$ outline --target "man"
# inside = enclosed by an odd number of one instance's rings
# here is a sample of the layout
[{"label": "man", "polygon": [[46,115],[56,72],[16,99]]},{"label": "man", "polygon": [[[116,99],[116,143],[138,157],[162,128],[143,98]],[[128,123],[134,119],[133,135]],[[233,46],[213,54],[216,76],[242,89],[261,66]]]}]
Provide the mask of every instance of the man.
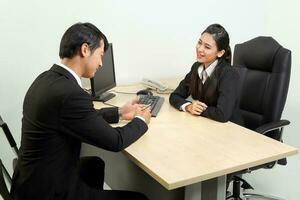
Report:
[{"label": "man", "polygon": [[[92,186],[88,177],[92,177],[94,171],[96,176],[103,172],[97,173],[97,167],[86,176],[87,170],[83,174],[80,169],[85,165],[92,169],[91,162],[81,165],[80,160],[80,153],[81,143],[85,142],[110,151],[120,151],[127,147],[134,142],[146,132],[151,118],[149,109],[145,109],[133,99],[120,108],[110,108],[95,110],[91,98],[81,87],[80,77],[88,78],[93,77],[96,71],[102,64],[102,57],[108,46],[108,42],[104,34],[93,25],[89,23],[77,23],[70,27],[64,34],[61,40],[59,55],[62,63],[53,65],[51,69],[38,76],[29,89],[25,97],[23,106],[22,135],[19,159],[14,173],[11,192],[14,200],[50,200],[119,199],[148,199],[143,195],[135,192],[117,191],[105,191]],[[113,128],[108,123],[117,123],[120,117],[126,120],[131,120],[128,124],[122,127]],[[100,159],[94,164],[99,166],[99,171],[104,170]]]}]

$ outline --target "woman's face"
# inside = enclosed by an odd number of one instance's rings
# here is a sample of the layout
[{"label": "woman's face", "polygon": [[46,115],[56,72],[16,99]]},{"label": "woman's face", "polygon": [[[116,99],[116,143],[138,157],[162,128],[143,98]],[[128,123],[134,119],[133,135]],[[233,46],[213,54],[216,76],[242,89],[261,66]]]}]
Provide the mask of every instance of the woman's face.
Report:
[{"label": "woman's face", "polygon": [[204,64],[205,67],[209,66],[211,63],[215,61],[218,57],[222,57],[225,51],[223,50],[219,51],[217,47],[217,45],[212,35],[208,33],[203,33],[200,38],[196,46],[196,49],[197,61]]}]

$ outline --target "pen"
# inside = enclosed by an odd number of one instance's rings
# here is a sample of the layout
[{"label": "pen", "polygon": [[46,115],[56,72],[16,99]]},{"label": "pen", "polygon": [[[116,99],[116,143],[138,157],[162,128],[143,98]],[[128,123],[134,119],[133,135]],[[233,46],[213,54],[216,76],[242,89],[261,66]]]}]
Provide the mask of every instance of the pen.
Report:
[{"label": "pen", "polygon": [[142,111],[150,107],[152,105],[150,104],[149,104],[140,111]]}]

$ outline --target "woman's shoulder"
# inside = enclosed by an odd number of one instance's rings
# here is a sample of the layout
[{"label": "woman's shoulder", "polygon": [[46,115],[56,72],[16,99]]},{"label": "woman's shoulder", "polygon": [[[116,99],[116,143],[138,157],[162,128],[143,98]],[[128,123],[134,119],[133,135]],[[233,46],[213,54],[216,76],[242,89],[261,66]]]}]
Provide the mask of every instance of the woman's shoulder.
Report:
[{"label": "woman's shoulder", "polygon": [[227,69],[231,67],[232,67],[232,65],[224,60],[220,60],[218,63],[218,65],[222,68],[226,68]]},{"label": "woman's shoulder", "polygon": [[200,63],[198,62],[194,62],[191,67],[189,72],[186,74],[184,79],[183,80],[187,82],[189,82],[191,78],[192,74],[196,73],[194,72],[197,71],[199,66],[200,66]]},{"label": "woman's shoulder", "polygon": [[198,67],[202,64],[198,62],[194,62],[191,67],[191,71],[198,69]]},{"label": "woman's shoulder", "polygon": [[191,67],[190,70],[186,75],[187,76],[194,72],[195,71],[197,71],[199,66],[200,66],[201,63],[197,62],[194,62]]},{"label": "woman's shoulder", "polygon": [[217,76],[221,78],[222,77],[226,77],[228,76],[233,77],[231,76],[235,77],[238,77],[238,73],[236,69],[230,64],[224,61],[218,64],[217,73],[216,71]]},{"label": "woman's shoulder", "polygon": [[235,67],[234,67],[230,64],[225,61],[222,61],[219,63],[220,67],[219,65],[219,70],[223,72],[229,72],[236,73],[236,71]]}]

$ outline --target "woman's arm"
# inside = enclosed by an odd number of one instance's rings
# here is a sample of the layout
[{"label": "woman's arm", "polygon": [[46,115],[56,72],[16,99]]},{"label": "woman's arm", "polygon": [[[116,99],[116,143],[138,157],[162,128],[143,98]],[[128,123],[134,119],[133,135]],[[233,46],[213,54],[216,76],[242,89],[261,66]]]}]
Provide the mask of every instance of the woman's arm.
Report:
[{"label": "woman's arm", "polygon": [[186,103],[188,103],[191,101],[187,101],[186,98],[190,96],[189,91],[189,83],[191,78],[192,72],[196,70],[198,68],[199,64],[200,63],[195,62],[192,66],[190,71],[185,77],[179,84],[175,90],[176,91],[172,92],[169,98],[169,101],[171,105],[180,110],[181,110],[181,106]]}]

